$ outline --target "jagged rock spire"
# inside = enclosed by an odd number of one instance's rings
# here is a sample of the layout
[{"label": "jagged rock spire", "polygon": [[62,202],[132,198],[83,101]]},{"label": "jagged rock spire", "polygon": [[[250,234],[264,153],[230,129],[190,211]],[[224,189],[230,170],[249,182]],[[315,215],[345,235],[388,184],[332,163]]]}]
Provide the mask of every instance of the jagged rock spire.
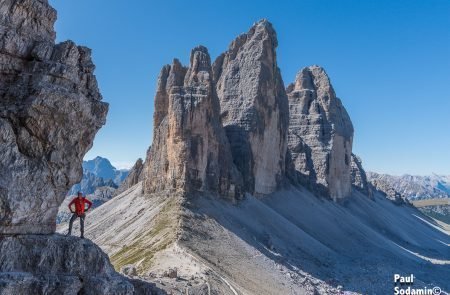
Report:
[{"label": "jagged rock spire", "polygon": [[276,59],[277,36],[272,26],[267,20],[261,20],[252,26],[248,32],[237,37],[231,44],[228,50],[217,58],[213,65],[214,77],[217,83],[216,88],[220,100],[221,112],[221,119],[231,146],[234,163],[243,175],[245,190],[251,193],[260,194],[267,194],[275,191],[280,184],[285,174],[285,158],[287,146],[288,111],[288,101]]},{"label": "jagged rock spire", "polygon": [[352,185],[359,191],[370,198],[373,199],[373,191],[369,181],[368,180],[365,170],[364,170],[362,165],[362,161],[359,157],[352,153],[351,172]]},{"label": "jagged rock spire", "polygon": [[220,108],[212,76],[210,56],[206,48],[201,45],[192,50],[190,60],[190,67],[184,68],[176,59],[171,66],[163,67],[158,81],[157,92],[155,99],[155,128],[152,148],[146,160],[144,182],[144,192],[149,193],[166,190],[180,190],[189,192],[198,191],[207,191],[234,198],[240,194],[241,181],[239,173],[233,165],[228,141],[220,122]]},{"label": "jagged rock spire", "polygon": [[353,130],[353,125],[339,98],[336,97],[334,90],[324,69],[317,66],[312,66],[303,69],[299,72],[294,83],[286,87],[289,98],[290,117],[289,134],[289,150],[300,181],[314,191],[329,196],[335,200],[347,197],[351,192],[351,165]]},{"label": "jagged rock spire", "polygon": [[127,177],[125,179],[114,193],[114,195],[118,195],[135,185],[142,180],[143,180],[143,173],[142,173],[144,165],[143,161],[140,157],[130,170]]}]

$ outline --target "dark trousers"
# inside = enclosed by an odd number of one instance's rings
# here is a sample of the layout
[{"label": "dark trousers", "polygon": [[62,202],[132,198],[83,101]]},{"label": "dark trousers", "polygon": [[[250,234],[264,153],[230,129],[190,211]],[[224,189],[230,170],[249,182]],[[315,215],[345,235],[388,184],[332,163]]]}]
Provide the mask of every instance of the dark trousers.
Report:
[{"label": "dark trousers", "polygon": [[69,228],[68,235],[71,235],[73,223],[76,219],[78,216],[80,219],[80,225],[81,237],[85,236],[84,235],[84,224],[85,214],[78,215],[75,213],[74,212],[70,220],[69,224]]}]

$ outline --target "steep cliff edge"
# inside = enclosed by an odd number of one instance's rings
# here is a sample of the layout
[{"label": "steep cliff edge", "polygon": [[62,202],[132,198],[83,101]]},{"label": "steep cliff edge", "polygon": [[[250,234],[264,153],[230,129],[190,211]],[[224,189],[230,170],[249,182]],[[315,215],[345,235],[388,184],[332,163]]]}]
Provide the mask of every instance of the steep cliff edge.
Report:
[{"label": "steep cliff edge", "polygon": [[47,1],[3,1],[0,5],[0,84],[0,153],[3,155],[0,160],[0,233],[23,234],[37,233],[36,234],[55,232],[55,219],[59,206],[70,187],[81,179],[82,173],[81,165],[84,154],[90,149],[96,132],[105,122],[108,106],[101,98],[93,72],[95,67],[92,62],[89,48],[75,45],[71,40],[54,45],[55,33],[52,28],[56,18],[56,11],[48,5]]},{"label": "steep cliff edge", "polygon": [[353,187],[354,187],[359,191],[365,195],[371,198],[373,198],[373,189],[369,181],[368,180],[367,175],[362,165],[362,161],[359,157],[352,153],[351,164],[351,179]]},{"label": "steep cliff edge", "polygon": [[[71,41],[55,44],[55,33],[53,28],[57,12],[49,5],[47,0],[6,0],[0,2],[0,155],[0,247],[0,294],[134,294],[137,290],[129,280],[114,271],[107,256],[91,241],[54,234],[56,227],[55,219],[59,207],[71,186],[81,180],[82,173],[81,160],[91,146],[96,133],[105,122],[108,105],[102,101],[93,72],[95,68],[91,60],[91,53],[88,48],[76,45]],[[142,291],[150,294],[152,286],[135,283]]]},{"label": "steep cliff edge", "polygon": [[143,179],[143,174],[142,172],[144,167],[144,163],[142,159],[140,158],[139,158],[130,170],[126,178],[125,179],[117,189],[114,193],[114,195],[118,195],[123,192],[135,185]]},{"label": "steep cliff edge", "polygon": [[342,199],[351,195],[351,161],[353,134],[353,125],[339,98],[337,98],[328,76],[323,68],[316,66],[312,66],[303,69],[298,73],[295,82],[287,87],[287,91],[289,99],[289,111],[290,117],[288,143],[290,153],[300,182],[316,193],[328,196],[335,200]]},{"label": "steep cliff edge", "polygon": [[241,179],[239,173],[233,164],[228,141],[219,119],[220,115],[220,108],[214,85],[210,57],[206,48],[200,45],[191,51],[189,68],[185,68],[175,59],[172,65],[163,67],[158,80],[157,93],[155,97],[154,132],[152,147],[145,162],[144,175],[144,193],[150,193],[165,191],[181,191],[185,192],[206,191],[233,199],[240,196]]},{"label": "steep cliff edge", "polygon": [[277,37],[271,23],[266,20],[261,20],[252,26],[248,32],[237,37],[231,44],[228,50],[217,58],[213,66],[214,77],[218,96],[220,100],[221,120],[230,143],[234,162],[243,176],[245,190],[253,194],[260,195],[272,193],[280,186],[285,174],[285,160],[287,145],[287,131],[289,119],[288,102],[276,57]]}]

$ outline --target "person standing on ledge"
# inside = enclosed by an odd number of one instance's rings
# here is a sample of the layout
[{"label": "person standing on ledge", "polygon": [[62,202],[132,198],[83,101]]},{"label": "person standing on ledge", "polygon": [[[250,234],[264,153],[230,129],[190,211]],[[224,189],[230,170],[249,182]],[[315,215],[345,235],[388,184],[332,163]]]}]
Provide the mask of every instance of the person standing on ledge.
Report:
[{"label": "person standing on ledge", "polygon": [[[69,229],[67,235],[67,236],[71,235],[73,223],[78,216],[80,219],[80,224],[81,238],[84,238],[84,220],[86,215],[85,212],[86,212],[91,208],[92,204],[92,202],[85,197],[87,196],[83,196],[82,192],[78,192],[77,195],[68,205],[69,209],[73,214],[70,220],[69,225]],[[75,206],[75,211],[71,210],[73,205]],[[86,209],[84,204],[88,204],[88,208]]]}]

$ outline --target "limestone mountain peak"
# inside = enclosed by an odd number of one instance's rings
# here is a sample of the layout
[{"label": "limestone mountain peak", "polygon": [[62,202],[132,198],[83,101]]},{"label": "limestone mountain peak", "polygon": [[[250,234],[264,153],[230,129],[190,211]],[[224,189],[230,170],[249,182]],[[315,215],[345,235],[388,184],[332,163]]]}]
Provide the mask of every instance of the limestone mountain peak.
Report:
[{"label": "limestone mountain peak", "polygon": [[318,193],[329,196],[336,200],[349,196],[351,192],[351,167],[353,132],[353,126],[349,116],[342,104],[341,100],[337,98],[328,76],[324,69],[318,66],[310,66],[299,71],[294,82],[287,87],[287,92],[289,99],[290,113],[289,136],[289,149],[301,183],[309,187]]},{"label": "limestone mountain peak", "polygon": [[267,194],[275,191],[280,185],[284,177],[285,169],[286,142],[288,123],[288,102],[281,75],[276,58],[276,34],[271,24],[265,19],[253,25],[248,32],[237,37],[231,44],[228,50],[219,56],[213,64],[213,73],[216,84],[216,90],[220,101],[221,119],[231,146],[234,163],[242,174],[246,191],[257,194]]},{"label": "limestone mountain peak", "polygon": [[190,64],[187,72],[185,78],[185,85],[194,84],[198,85],[201,84],[207,84],[213,88],[212,78],[212,74],[211,61],[210,56],[206,47],[202,46],[197,46],[191,50],[190,60]]},{"label": "limestone mountain peak", "polygon": [[157,92],[155,98],[155,126],[153,144],[145,162],[144,173],[144,193],[150,193],[167,190],[188,192],[205,191],[232,198],[239,197],[241,184],[240,176],[233,164],[227,139],[220,121],[219,104],[213,81],[210,57],[206,48],[202,46],[197,46],[191,52],[189,68],[185,68],[176,59],[170,67],[163,67],[158,82]]},{"label": "limestone mountain peak", "polygon": [[262,35],[265,35],[269,37],[273,43],[273,46],[276,47],[278,46],[277,35],[275,30],[271,22],[264,18],[260,20],[256,22],[255,22],[247,34],[247,36],[255,37],[256,38]]}]

